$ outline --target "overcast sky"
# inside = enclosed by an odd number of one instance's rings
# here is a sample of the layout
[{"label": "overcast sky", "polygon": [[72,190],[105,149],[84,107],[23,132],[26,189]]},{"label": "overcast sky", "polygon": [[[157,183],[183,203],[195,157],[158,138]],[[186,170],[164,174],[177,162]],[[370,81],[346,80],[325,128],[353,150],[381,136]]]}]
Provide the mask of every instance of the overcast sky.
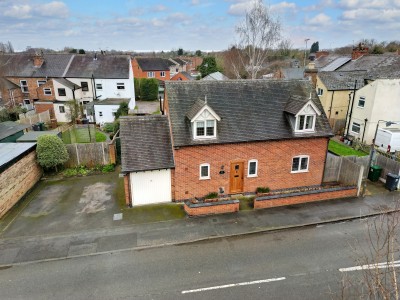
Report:
[{"label": "overcast sky", "polygon": [[[11,41],[16,50],[23,50],[28,46],[62,49],[67,46],[89,50],[107,49],[128,50],[168,50],[182,48],[186,50],[221,50],[226,49],[235,42],[234,28],[250,5],[251,0],[70,0],[59,1],[38,0],[0,0],[0,42]],[[399,39],[400,0],[293,0],[283,1],[271,0],[265,2],[275,14],[279,15],[284,28],[284,34],[290,39],[295,47],[304,48],[306,38],[310,39],[308,46],[315,41],[319,41],[321,48],[334,48],[351,44],[363,38],[373,38],[379,41],[387,41]]]}]

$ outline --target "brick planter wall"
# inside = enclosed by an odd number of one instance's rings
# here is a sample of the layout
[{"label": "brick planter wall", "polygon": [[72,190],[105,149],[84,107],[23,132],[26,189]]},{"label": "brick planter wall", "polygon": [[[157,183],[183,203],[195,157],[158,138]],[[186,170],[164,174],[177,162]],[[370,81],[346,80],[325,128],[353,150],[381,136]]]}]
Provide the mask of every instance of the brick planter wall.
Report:
[{"label": "brick planter wall", "polygon": [[36,161],[36,151],[31,151],[31,152],[0,173],[0,218],[19,201],[40,179],[42,175],[42,170]]},{"label": "brick planter wall", "polygon": [[355,197],[357,196],[357,187],[352,186],[350,187],[337,187],[328,189],[320,190],[316,190],[304,192],[297,192],[289,194],[283,194],[268,196],[259,197],[254,200],[254,209],[259,209],[290,205],[318,201],[334,199],[338,198]]},{"label": "brick planter wall", "polygon": [[184,209],[186,213],[190,216],[199,216],[219,214],[238,212],[239,210],[239,200],[228,200],[224,201],[216,202],[196,203],[192,203],[189,201],[184,202]]}]

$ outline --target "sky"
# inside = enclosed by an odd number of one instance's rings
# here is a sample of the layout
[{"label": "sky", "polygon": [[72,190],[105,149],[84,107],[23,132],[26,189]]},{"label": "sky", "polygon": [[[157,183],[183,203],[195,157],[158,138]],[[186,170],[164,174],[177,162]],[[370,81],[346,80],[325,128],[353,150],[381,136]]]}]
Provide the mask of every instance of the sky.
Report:
[{"label": "sky", "polygon": [[[46,0],[0,0],[0,42],[10,41],[16,50],[25,50],[27,46],[49,48],[60,50],[66,47],[81,48],[88,50],[164,51],[180,49],[189,50],[215,51],[227,49],[236,42],[235,27],[244,17],[246,11],[251,5],[252,0],[75,0],[52,1]],[[285,1],[265,0],[264,2],[273,14],[278,17],[283,27],[283,35],[291,41],[294,48],[305,49],[305,39],[309,39],[308,48],[314,41],[319,41],[320,49],[329,49],[353,44],[364,38],[380,41],[389,41],[399,39],[400,0],[289,0]]]}]

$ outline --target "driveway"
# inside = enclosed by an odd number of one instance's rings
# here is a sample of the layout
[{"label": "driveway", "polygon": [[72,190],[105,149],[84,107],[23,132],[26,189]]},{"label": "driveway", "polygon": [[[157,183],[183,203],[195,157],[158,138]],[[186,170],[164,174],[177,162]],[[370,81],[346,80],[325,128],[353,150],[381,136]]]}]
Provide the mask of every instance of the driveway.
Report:
[{"label": "driveway", "polygon": [[64,232],[69,232],[104,228],[108,228],[116,224],[113,220],[114,214],[120,213],[121,209],[118,204],[117,195],[121,193],[120,189],[123,189],[118,173],[116,172],[107,174],[48,181],[41,181],[28,197],[27,197],[8,215],[0,223],[3,232],[2,237],[34,236],[41,235],[58,234]]}]

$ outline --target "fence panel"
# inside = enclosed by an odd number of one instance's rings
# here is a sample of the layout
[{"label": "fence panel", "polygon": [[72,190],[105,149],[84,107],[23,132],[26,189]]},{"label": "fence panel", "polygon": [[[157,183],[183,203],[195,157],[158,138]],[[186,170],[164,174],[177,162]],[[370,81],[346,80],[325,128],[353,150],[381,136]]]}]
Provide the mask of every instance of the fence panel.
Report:
[{"label": "fence panel", "polygon": [[338,181],[338,176],[340,168],[341,162],[341,157],[328,154],[326,160],[325,169],[324,171],[323,182],[334,182]]},{"label": "fence panel", "polygon": [[66,145],[71,158],[66,162],[65,167],[74,167],[80,165],[84,165],[89,167],[93,167],[97,165],[102,165],[109,164],[110,162],[109,148],[108,143],[105,142],[101,143],[96,143],[76,144],[72,144]]},{"label": "fence panel", "polygon": [[49,123],[50,121],[50,114],[49,110],[42,112],[37,114],[37,113],[28,112],[25,114],[19,114],[19,119],[20,123],[26,124],[30,125],[39,122]]},{"label": "fence panel", "polygon": [[377,157],[376,164],[382,168],[381,178],[387,179],[386,178],[387,174],[390,173],[399,174],[400,170],[400,163],[395,160],[394,160],[379,153],[377,153]]}]

